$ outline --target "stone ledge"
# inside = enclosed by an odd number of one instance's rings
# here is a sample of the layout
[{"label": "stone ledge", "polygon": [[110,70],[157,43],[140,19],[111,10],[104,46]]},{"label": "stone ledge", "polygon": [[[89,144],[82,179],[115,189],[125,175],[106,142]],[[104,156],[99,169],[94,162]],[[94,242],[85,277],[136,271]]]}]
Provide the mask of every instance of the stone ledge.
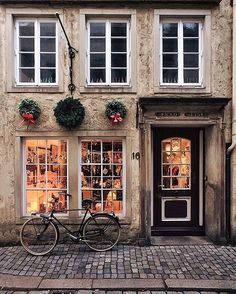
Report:
[{"label": "stone ledge", "polygon": [[38,288],[39,285],[42,280],[43,279],[39,277],[21,276],[15,276],[7,274],[0,274],[0,288],[3,289],[7,288],[14,289],[34,289]]},{"label": "stone ledge", "polygon": [[192,290],[220,290],[225,291],[232,290],[236,290],[236,281],[234,280],[204,280],[184,279],[166,279],[165,282],[166,285],[168,290],[176,290],[174,289],[183,290],[187,290],[185,289]]}]

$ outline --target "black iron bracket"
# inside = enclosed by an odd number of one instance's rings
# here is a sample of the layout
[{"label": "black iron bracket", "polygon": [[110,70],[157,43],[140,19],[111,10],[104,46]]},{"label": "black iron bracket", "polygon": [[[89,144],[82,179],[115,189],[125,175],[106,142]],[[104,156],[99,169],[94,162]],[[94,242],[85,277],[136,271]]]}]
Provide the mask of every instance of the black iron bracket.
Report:
[{"label": "black iron bracket", "polygon": [[68,88],[71,93],[72,96],[73,94],[73,93],[76,87],[75,86],[73,82],[73,60],[75,57],[75,53],[78,53],[78,50],[77,50],[73,47],[71,45],[67,35],[64,27],[61,21],[60,17],[58,13],[56,13],[56,17],[58,18],[60,24],[66,38],[68,47],[68,51],[70,60],[69,72],[70,78],[70,85],[69,83]]}]

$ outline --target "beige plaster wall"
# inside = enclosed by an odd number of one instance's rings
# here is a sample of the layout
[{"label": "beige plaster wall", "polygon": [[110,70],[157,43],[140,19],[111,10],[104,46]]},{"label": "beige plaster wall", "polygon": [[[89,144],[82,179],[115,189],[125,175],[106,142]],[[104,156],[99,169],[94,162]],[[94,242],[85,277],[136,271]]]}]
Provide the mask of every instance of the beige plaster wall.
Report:
[{"label": "beige plaster wall", "polygon": [[[0,103],[1,107],[0,124],[0,220],[0,240],[16,240],[15,230],[10,228],[15,225],[17,211],[16,210],[16,199],[21,197],[21,192],[15,189],[16,176],[15,171],[16,155],[15,137],[16,131],[26,131],[30,133],[35,131],[43,132],[48,131],[52,132],[62,130],[56,123],[53,113],[53,109],[58,101],[69,94],[67,90],[68,80],[68,58],[66,40],[61,32],[61,37],[64,41],[62,53],[60,57],[60,69],[64,76],[64,93],[6,93],[6,74],[9,69],[6,68],[6,57],[9,53],[6,42],[8,30],[5,26],[6,20],[6,6],[0,6],[0,58],[1,62],[0,75]],[[77,53],[74,63],[74,82],[77,88],[73,97],[79,97],[86,110],[86,117],[80,129],[81,131],[92,130],[98,131],[118,129],[124,132],[128,132],[131,138],[131,152],[139,152],[139,132],[136,126],[136,103],[139,97],[154,95],[154,29],[153,24],[155,7],[139,5],[136,10],[137,24],[136,30],[137,34],[137,42],[136,46],[137,54],[136,66],[137,74],[137,92],[129,94],[99,93],[80,94],[79,89],[80,84],[79,67],[81,61]],[[217,97],[231,97],[231,27],[232,9],[230,5],[230,0],[222,0],[220,6],[212,9],[212,40],[205,46],[211,46],[212,52],[212,92],[210,96]],[[130,221],[128,225],[131,229],[131,234],[136,235],[140,225],[139,166],[138,160],[130,160],[131,179],[128,198],[130,210]],[[18,106],[20,101],[25,98],[34,98],[40,105],[43,113],[37,125],[28,129],[18,114]],[[119,126],[111,126],[105,117],[104,113],[106,101],[115,98],[122,98],[128,109],[127,119]],[[79,38],[79,7],[68,8],[64,9],[60,7],[63,11],[63,21],[73,48],[80,49]],[[226,116],[229,129],[230,108]],[[176,93],[171,95],[175,97]]]}]

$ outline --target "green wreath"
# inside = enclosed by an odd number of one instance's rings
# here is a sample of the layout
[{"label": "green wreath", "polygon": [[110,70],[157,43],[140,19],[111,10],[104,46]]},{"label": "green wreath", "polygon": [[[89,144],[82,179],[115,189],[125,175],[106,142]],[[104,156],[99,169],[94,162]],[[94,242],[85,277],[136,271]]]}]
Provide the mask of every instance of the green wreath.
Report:
[{"label": "green wreath", "polygon": [[54,109],[54,115],[58,124],[63,127],[70,129],[73,129],[81,125],[85,115],[85,110],[79,99],[75,99],[72,97],[68,97],[63,100],[60,100],[57,104],[57,105]]},{"label": "green wreath", "polygon": [[118,100],[114,99],[106,104],[106,107],[105,114],[108,118],[113,124],[122,122],[124,118],[125,118],[127,113],[127,109],[123,102],[122,102]]},{"label": "green wreath", "polygon": [[31,99],[25,99],[21,101],[19,105],[19,112],[23,119],[29,124],[35,124],[36,121],[39,117],[41,113],[41,110],[38,103],[35,101]]}]

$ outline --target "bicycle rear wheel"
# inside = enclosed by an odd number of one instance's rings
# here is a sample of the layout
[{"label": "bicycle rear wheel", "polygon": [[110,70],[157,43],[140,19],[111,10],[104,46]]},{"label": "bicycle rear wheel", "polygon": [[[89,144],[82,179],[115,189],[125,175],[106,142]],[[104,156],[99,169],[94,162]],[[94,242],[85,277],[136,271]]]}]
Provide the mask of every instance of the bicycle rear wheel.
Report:
[{"label": "bicycle rear wheel", "polygon": [[106,251],[112,249],[117,243],[119,239],[120,235],[120,227],[117,220],[113,216],[106,214],[97,214],[92,216],[88,219],[84,225],[83,230],[83,240],[86,244],[89,247],[93,250],[98,251]]},{"label": "bicycle rear wheel", "polygon": [[52,222],[47,219],[39,217],[35,217],[28,220],[24,223],[22,228],[20,232],[20,240],[22,245],[27,252],[31,254],[36,256],[40,256],[45,255],[53,250],[56,245],[58,241],[59,235],[58,228]]}]

